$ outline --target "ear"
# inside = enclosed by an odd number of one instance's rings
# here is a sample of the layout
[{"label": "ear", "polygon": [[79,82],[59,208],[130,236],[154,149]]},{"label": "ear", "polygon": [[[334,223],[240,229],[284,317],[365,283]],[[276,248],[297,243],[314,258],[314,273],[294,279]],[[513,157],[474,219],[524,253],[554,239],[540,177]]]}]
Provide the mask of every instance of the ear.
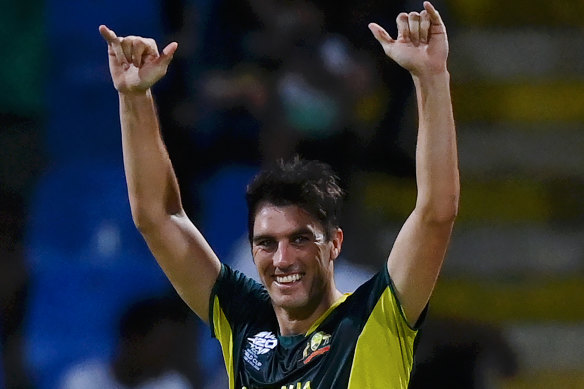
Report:
[{"label": "ear", "polygon": [[344,236],[341,228],[336,228],[333,232],[330,240],[332,244],[331,247],[331,259],[333,260],[337,258],[340,254]]}]

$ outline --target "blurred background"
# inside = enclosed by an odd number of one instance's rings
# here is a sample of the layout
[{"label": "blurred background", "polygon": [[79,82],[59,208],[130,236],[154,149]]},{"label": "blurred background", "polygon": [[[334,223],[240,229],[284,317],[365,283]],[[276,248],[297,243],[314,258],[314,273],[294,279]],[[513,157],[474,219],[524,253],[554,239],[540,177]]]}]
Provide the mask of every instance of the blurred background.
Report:
[{"label": "blurred background", "polygon": [[[372,20],[384,26],[395,37],[395,18],[400,11],[421,10],[421,2],[408,0],[355,2],[349,6],[335,1],[249,0],[150,0],[102,1],[27,0],[2,3],[0,34],[4,49],[0,70],[0,388],[227,388],[218,343],[210,338],[209,331],[177,298],[131,222],[122,165],[116,93],[108,75],[106,47],[96,28],[105,23],[119,34],[155,37],[160,47],[176,39],[180,46],[167,75],[155,88],[163,134],[178,176],[187,211],[224,261],[255,275],[246,238],[246,213],[243,195],[246,182],[265,163],[297,153],[331,163],[348,191],[344,222],[346,245],[337,266],[339,286],[347,292],[382,266],[398,230],[414,205],[415,100],[409,75],[387,59],[366,26]],[[451,51],[449,62],[459,143],[462,190],[460,213],[446,262],[420,340],[411,388],[584,388],[584,42],[583,1],[435,0],[449,31]]]}]

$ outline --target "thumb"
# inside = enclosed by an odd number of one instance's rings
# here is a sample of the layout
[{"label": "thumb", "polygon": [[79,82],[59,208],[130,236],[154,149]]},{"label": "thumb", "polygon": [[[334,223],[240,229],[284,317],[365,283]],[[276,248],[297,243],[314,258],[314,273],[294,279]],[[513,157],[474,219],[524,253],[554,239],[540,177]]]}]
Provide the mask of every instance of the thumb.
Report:
[{"label": "thumb", "polygon": [[166,46],[163,50],[157,62],[162,65],[167,66],[171,61],[178,47],[178,43],[176,42],[172,42]]},{"label": "thumb", "polygon": [[369,23],[369,25],[368,26],[374,37],[378,40],[380,44],[384,45],[384,43],[386,44],[390,44],[394,42],[394,39],[388,34],[386,30],[377,24],[375,23]]}]

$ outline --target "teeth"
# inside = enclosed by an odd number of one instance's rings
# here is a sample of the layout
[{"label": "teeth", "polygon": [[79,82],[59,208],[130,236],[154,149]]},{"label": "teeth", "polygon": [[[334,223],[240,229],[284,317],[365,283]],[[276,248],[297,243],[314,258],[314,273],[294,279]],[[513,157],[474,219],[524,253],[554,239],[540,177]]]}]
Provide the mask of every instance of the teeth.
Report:
[{"label": "teeth", "polygon": [[276,276],[276,281],[280,283],[289,283],[300,280],[303,277],[299,274],[292,274],[294,275],[280,276]]}]

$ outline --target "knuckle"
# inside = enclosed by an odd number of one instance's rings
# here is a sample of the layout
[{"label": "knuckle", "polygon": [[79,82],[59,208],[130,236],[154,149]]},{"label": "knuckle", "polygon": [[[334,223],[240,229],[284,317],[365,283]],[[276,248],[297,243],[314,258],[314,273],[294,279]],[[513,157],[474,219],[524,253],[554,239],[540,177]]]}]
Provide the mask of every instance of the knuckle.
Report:
[{"label": "knuckle", "polygon": [[125,38],[120,38],[120,45],[124,48],[131,47],[132,43],[132,39],[129,37],[123,37]]},{"label": "knuckle", "polygon": [[133,39],[132,45],[134,49],[140,49],[144,46],[144,42],[140,39],[135,39],[134,41]]},{"label": "knuckle", "polygon": [[147,41],[147,45],[153,50],[156,51],[158,51],[157,45],[155,40],[151,38],[150,37]]}]

